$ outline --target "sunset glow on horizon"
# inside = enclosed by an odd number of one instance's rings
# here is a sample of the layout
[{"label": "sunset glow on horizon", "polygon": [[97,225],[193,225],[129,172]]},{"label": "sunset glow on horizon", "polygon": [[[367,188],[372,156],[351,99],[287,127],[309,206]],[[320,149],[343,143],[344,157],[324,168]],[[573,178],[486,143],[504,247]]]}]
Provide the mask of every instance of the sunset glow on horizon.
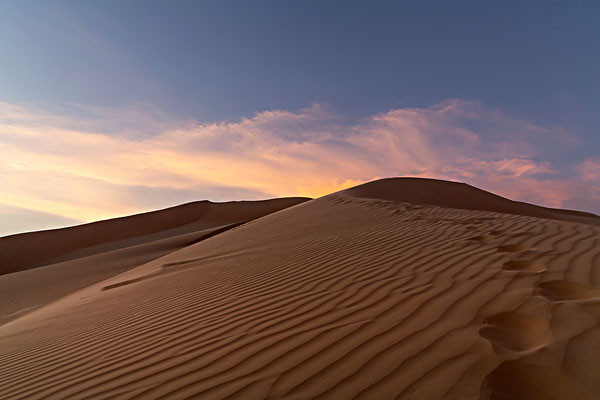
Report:
[{"label": "sunset glow on horizon", "polygon": [[[82,4],[65,1],[26,6],[16,3],[0,5],[0,52],[4,55],[0,78],[0,216],[4,220],[0,235],[94,221],[206,199],[214,201],[247,200],[289,196],[317,197],[368,181],[389,176],[416,176],[461,181],[515,200],[600,213],[600,139],[598,133],[598,79],[599,55],[590,51],[599,40],[597,25],[582,8],[565,10],[543,3],[523,6],[521,12],[541,14],[534,27],[524,15],[515,18],[513,8],[470,4],[472,19],[452,12],[429,32],[419,31],[420,22],[432,17],[426,7],[342,2],[330,5],[262,3],[251,9],[226,2],[182,2],[174,9],[161,2]],[[573,28],[572,37],[540,36],[533,31],[557,24]],[[457,27],[468,23],[470,29],[487,22],[478,39]],[[503,21],[511,15],[511,33],[503,29]],[[136,4],[147,12],[136,18]]]},{"label": "sunset glow on horizon", "polygon": [[[218,123],[206,125],[188,121],[177,127],[173,124],[163,132],[144,135],[131,133],[118,135],[65,128],[64,125],[82,125],[83,121],[70,121],[65,117],[47,116],[5,104],[0,106],[0,131],[4,190],[1,204],[87,222],[170,206],[188,201],[208,199],[217,201],[295,196],[317,197],[375,179],[391,176],[414,176],[463,181],[508,197],[554,207],[563,207],[574,201],[600,198],[597,186],[588,183],[598,182],[598,160],[590,158],[572,166],[570,171],[557,172],[549,155],[535,145],[541,140],[552,148],[571,145],[562,133],[539,128],[525,121],[512,119],[479,103],[451,100],[426,109],[396,109],[347,125],[318,105],[295,112],[277,110],[261,113],[236,123]],[[479,125],[479,131],[467,130],[468,125]]]}]

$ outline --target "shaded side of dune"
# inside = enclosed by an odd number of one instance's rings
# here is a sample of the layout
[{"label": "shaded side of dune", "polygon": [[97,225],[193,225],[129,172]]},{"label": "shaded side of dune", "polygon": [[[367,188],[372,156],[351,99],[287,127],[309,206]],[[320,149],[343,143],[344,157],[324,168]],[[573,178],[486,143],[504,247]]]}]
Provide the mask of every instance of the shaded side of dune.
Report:
[{"label": "shaded side of dune", "polygon": [[[247,201],[216,203],[208,201],[193,202],[161,210],[101,221],[66,228],[19,234],[0,238],[0,275],[37,267],[47,264],[100,253],[106,251],[182,234],[255,219],[303,202],[310,199],[297,197],[292,197],[257,201]],[[120,241],[123,243],[107,247],[102,244],[115,243]],[[72,257],[67,256],[76,251],[81,252]],[[156,234],[160,232],[166,232],[165,236]],[[140,237],[144,240],[135,240]]]},{"label": "shaded side of dune", "polygon": [[487,211],[567,221],[600,225],[600,217],[594,214],[578,211],[549,208],[538,206],[523,202],[513,201],[505,198],[463,183],[432,179],[402,177],[404,178],[388,178],[366,183],[343,191],[347,195],[362,198],[373,198],[417,204],[423,204],[462,209]]},{"label": "shaded side of dune", "polygon": [[67,261],[54,263],[43,268],[34,268],[0,276],[0,325],[17,318],[76,291],[122,273],[126,271],[191,245],[215,236],[240,225],[240,222],[228,225],[174,236],[91,255]]}]

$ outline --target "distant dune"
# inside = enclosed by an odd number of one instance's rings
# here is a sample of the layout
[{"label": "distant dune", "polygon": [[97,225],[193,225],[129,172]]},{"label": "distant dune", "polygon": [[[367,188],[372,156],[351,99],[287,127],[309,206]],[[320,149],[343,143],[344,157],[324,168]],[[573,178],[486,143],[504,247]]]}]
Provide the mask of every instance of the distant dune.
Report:
[{"label": "distant dune", "polygon": [[[4,274],[88,255],[173,236],[236,223],[246,222],[307,200],[307,198],[282,198],[273,200],[217,203],[206,201],[193,202],[161,210],[70,227],[8,236],[0,238],[0,274]],[[71,253],[83,249],[87,250],[76,253]]]},{"label": "distant dune", "polygon": [[414,178],[386,178],[361,185],[345,190],[344,193],[356,197],[407,202],[417,204],[435,205],[450,208],[487,211],[577,222],[582,222],[596,225],[600,225],[600,217],[594,214],[578,211],[548,208],[510,200],[463,183],[452,182],[432,179]]},{"label": "distant dune", "polygon": [[[257,204],[203,205],[211,211],[164,214],[145,220],[147,214],[85,225],[67,236],[63,230],[26,234],[16,247],[0,241],[10,252],[12,273],[0,276],[0,398],[67,399],[154,399],[158,398],[245,399],[600,399],[600,217],[587,213],[550,209],[512,201],[464,184],[415,178],[395,178],[372,182],[310,201],[299,199],[271,200],[270,208]],[[37,257],[22,255],[19,251],[35,251],[36,241],[42,247]],[[17,285],[28,285],[36,290],[14,291]],[[50,261],[60,261],[33,269],[19,270]],[[81,235],[93,238],[69,244]],[[182,228],[197,223],[193,231]]]}]

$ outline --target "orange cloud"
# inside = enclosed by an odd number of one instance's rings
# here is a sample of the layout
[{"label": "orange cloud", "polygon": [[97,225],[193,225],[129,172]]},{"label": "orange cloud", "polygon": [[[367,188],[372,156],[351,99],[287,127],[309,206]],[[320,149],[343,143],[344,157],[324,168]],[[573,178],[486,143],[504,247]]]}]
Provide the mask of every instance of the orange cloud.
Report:
[{"label": "orange cloud", "polygon": [[[559,207],[572,198],[572,186],[540,152],[538,144],[552,140],[552,132],[523,121],[507,117],[500,110],[486,108],[482,103],[450,100],[429,108],[396,109],[372,116],[354,124],[345,124],[318,104],[296,112],[281,110],[266,111],[238,122],[205,124],[171,119],[152,108],[142,107],[110,113],[113,117],[103,124],[102,109],[92,109],[93,117],[49,114],[26,107],[0,103],[0,183],[3,189],[0,204],[86,221],[111,217],[203,198],[218,200],[300,195],[315,197],[380,177],[406,175],[431,177],[464,181],[513,198]],[[596,159],[590,159],[576,167],[583,179],[597,179],[599,164]]]}]

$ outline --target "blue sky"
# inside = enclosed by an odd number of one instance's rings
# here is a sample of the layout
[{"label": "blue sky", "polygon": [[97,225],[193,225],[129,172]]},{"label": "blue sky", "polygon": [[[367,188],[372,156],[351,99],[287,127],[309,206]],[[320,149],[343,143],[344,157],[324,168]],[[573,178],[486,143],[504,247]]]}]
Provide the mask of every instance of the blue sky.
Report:
[{"label": "blue sky", "polygon": [[[193,199],[210,198],[214,200],[302,194],[319,195],[326,190],[383,176],[411,174],[471,181],[489,190],[542,204],[600,211],[595,191],[577,199],[567,197],[570,181],[594,186],[600,160],[600,3],[593,1],[463,1],[459,2],[299,1],[17,1],[0,3],[0,137],[1,151],[14,155],[0,167],[0,179],[11,194],[0,195],[0,209],[57,215],[57,223],[40,216],[40,226],[59,226],[65,219],[84,221],[165,206]],[[344,167],[357,153],[366,154],[365,164],[380,164],[374,138],[382,140],[381,120],[385,118],[399,146],[421,136],[420,150],[438,158],[428,164],[390,154],[389,162],[366,174]],[[188,168],[197,168],[194,159],[211,159],[220,169],[233,169],[229,176],[211,175],[198,169],[193,177],[177,168],[156,183],[138,172],[157,164],[145,158],[141,166],[130,161],[142,153],[170,166],[191,147],[198,151],[189,155]],[[56,199],[19,183],[26,177],[53,181],[67,188],[77,182],[108,199],[101,204],[73,203],[66,192]],[[278,167],[263,172],[282,148],[288,162],[304,162],[313,149],[298,150],[299,145],[326,148],[328,160],[315,160],[303,168],[294,186],[276,185]],[[78,159],[81,149],[95,140],[84,135],[102,135],[106,149],[125,139],[133,152],[119,155],[115,169]],[[469,166],[503,162],[521,166],[512,172],[514,181],[537,178],[547,195],[511,191],[506,176],[491,176],[491,170]],[[472,153],[438,154],[449,137],[449,147],[471,148]],[[326,168],[332,171],[326,182],[315,182],[310,172]],[[235,176],[249,163],[265,177]],[[167,157],[149,144],[167,142],[174,152]],[[266,155],[260,161],[245,159],[252,147]],[[468,147],[462,143],[464,130],[475,136]],[[59,140],[66,145],[63,151],[48,144]],[[108,157],[87,149],[87,158]],[[231,135],[242,142],[233,150]],[[28,134],[39,138],[33,141],[24,139]]]}]

